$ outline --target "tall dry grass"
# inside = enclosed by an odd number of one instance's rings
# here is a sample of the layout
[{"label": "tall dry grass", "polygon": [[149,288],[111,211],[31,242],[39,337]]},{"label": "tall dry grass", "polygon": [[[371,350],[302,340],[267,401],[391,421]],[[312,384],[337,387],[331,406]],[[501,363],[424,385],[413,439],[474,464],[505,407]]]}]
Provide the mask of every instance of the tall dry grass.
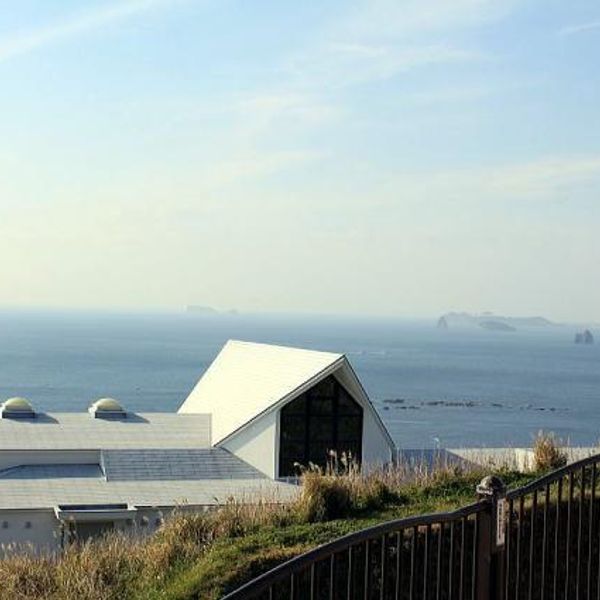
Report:
[{"label": "tall dry grass", "polygon": [[544,472],[560,468],[567,464],[567,453],[562,449],[559,441],[553,433],[548,433],[543,431],[539,431],[535,439],[533,449],[533,466],[535,471]]}]

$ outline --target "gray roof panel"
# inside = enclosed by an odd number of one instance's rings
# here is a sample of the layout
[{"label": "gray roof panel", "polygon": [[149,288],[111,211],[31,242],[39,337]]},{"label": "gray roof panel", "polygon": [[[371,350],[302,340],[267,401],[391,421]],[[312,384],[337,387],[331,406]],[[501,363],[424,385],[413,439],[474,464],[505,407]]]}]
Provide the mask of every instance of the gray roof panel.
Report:
[{"label": "gray roof panel", "polygon": [[102,463],[107,481],[208,480],[237,480],[264,479],[265,475],[223,448],[202,448],[198,449],[137,449],[109,450],[102,452]]},{"label": "gray roof panel", "polygon": [[128,413],[127,418],[115,420],[95,418],[87,413],[71,413],[39,414],[30,419],[0,419],[0,450],[60,450],[147,448],[207,448],[211,446],[211,416],[206,414],[151,413],[132,414]]}]

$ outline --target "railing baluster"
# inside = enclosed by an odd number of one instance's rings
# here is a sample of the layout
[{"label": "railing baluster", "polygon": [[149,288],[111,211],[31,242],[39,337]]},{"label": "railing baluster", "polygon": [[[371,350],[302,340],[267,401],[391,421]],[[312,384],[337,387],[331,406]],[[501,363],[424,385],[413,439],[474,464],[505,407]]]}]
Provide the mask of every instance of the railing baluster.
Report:
[{"label": "railing baluster", "polygon": [[438,537],[437,557],[436,574],[436,600],[441,600],[442,574],[442,566],[443,554],[442,554],[444,534],[444,522],[439,522]]},{"label": "railing baluster", "polygon": [[559,543],[560,537],[560,517],[562,510],[562,499],[563,477],[558,480],[557,489],[557,501],[556,506],[554,552],[553,585],[553,600],[558,600],[558,588],[559,580],[558,576],[559,564],[559,551],[560,547]]},{"label": "railing baluster", "polygon": [[292,572],[290,575],[290,600],[294,600],[295,594],[295,574]]},{"label": "railing baluster", "polygon": [[413,527],[411,543],[410,572],[409,590],[409,594],[410,600],[414,600],[415,596],[415,580],[416,558],[417,543],[418,531],[418,526]]},{"label": "railing baluster", "polygon": [[529,578],[528,591],[528,596],[529,600],[533,600],[533,596],[535,568],[535,528],[537,516],[537,508],[538,492],[536,489],[533,493],[531,514],[530,521],[529,559],[529,563],[528,574]]},{"label": "railing baluster", "polygon": [[386,535],[384,534],[381,539],[381,571],[380,594],[380,600],[385,600],[385,593],[386,585],[385,587],[386,571]]},{"label": "railing baluster", "polygon": [[424,561],[423,584],[423,599],[427,600],[428,596],[428,589],[429,567],[429,551],[431,531],[431,525],[427,525],[425,536],[424,547]]},{"label": "railing baluster", "polygon": [[477,513],[474,519],[473,530],[473,534],[472,547],[473,545],[472,559],[471,576],[472,574],[471,591],[471,600],[476,600],[477,586],[477,560],[479,545],[478,547],[479,525],[479,513]]},{"label": "railing baluster", "polygon": [[570,555],[571,537],[572,515],[572,507],[574,487],[574,481],[573,472],[571,471],[568,478],[569,483],[567,499],[567,523],[566,540],[565,563],[565,595],[564,593],[565,600],[572,600],[569,596],[570,572]]},{"label": "railing baluster", "polygon": [[546,582],[547,576],[547,554],[548,532],[548,518],[550,499],[550,483],[547,483],[545,489],[544,503],[543,522],[542,551],[541,585],[541,591],[540,598],[545,599]]},{"label": "railing baluster", "polygon": [[580,599],[581,568],[582,545],[583,525],[583,511],[585,496],[585,477],[586,473],[585,466],[581,466],[580,475],[581,479],[580,488],[578,510],[578,520],[577,543],[577,560],[576,583],[576,600]]},{"label": "railing baluster", "polygon": [[368,600],[369,596],[370,571],[369,566],[370,568],[370,540],[367,539],[365,543],[365,553],[364,576],[364,599]]},{"label": "railing baluster", "polygon": [[396,548],[396,575],[395,596],[395,600],[400,600],[401,586],[401,572],[402,574],[401,562],[402,556],[403,530],[397,531]]},{"label": "railing baluster", "polygon": [[351,544],[348,549],[348,563],[347,586],[347,600],[352,600],[352,593],[353,589],[352,585],[353,567],[353,562],[352,558],[353,554],[353,547]]},{"label": "railing baluster", "polygon": [[465,567],[465,561],[466,557],[465,553],[466,533],[466,518],[461,519],[461,539],[460,548],[459,579],[459,600],[464,600],[464,589]]},{"label": "railing baluster", "polygon": [[523,531],[524,508],[524,497],[520,495],[519,502],[518,529],[517,544],[517,551],[516,577],[515,586],[515,598],[518,599],[520,592],[521,568],[521,548],[522,544],[521,541],[523,536],[522,529]]},{"label": "railing baluster", "polygon": [[504,594],[505,600],[509,600],[510,588],[511,562],[512,537],[512,528],[514,505],[512,497],[508,502],[508,516],[507,521],[506,544],[506,566],[504,588]]},{"label": "railing baluster", "polygon": [[329,600],[334,600],[335,590],[335,570],[336,564],[335,557],[335,553],[332,553],[330,560],[330,573],[329,584],[330,582],[329,589]]},{"label": "railing baluster", "polygon": [[448,600],[452,600],[453,596],[453,578],[454,556],[454,524],[452,521],[449,523],[450,531],[450,541],[448,563]]},{"label": "railing baluster", "polygon": [[315,595],[315,567],[316,563],[312,562],[310,569],[310,600],[314,600]]},{"label": "railing baluster", "polygon": [[595,492],[597,472],[596,463],[593,463],[592,467],[590,497],[588,521],[588,550],[586,598],[591,599],[592,595],[592,568],[594,531],[595,511]]}]

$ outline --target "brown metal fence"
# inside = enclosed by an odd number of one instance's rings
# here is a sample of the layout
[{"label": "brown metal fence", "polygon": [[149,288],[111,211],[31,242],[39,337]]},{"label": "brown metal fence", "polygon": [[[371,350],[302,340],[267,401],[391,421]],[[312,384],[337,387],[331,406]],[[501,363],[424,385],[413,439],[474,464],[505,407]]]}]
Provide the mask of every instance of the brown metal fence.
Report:
[{"label": "brown metal fence", "polygon": [[226,596],[222,600],[389,600],[600,600],[600,539],[598,455],[557,470],[521,488],[506,492],[502,481],[495,477],[486,477],[477,488],[480,501],[452,512],[413,517],[384,523],[340,538],[295,558],[262,575]]}]

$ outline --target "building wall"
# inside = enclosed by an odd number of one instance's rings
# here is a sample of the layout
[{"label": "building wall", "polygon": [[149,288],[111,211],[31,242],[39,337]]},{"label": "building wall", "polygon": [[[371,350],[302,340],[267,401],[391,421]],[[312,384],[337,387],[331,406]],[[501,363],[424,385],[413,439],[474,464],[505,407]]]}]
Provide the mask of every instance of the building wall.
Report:
[{"label": "building wall", "polygon": [[[0,510],[0,557],[14,550],[29,552],[36,554],[52,554],[60,552],[62,548],[62,529],[60,521],[52,508],[42,509],[19,510],[9,509]],[[174,509],[172,506],[164,508],[140,508],[133,519],[129,520],[120,519],[114,522],[114,528],[125,533],[141,537],[155,533],[165,519],[169,518]],[[203,507],[196,507],[185,507],[186,511],[194,512],[207,510]]]},{"label": "building wall", "polygon": [[363,468],[367,469],[382,466],[389,463],[394,460],[393,450],[390,446],[388,439],[383,433],[379,424],[370,410],[364,409],[363,420]]},{"label": "building wall", "polygon": [[10,550],[10,546],[15,546],[21,549],[37,553],[56,552],[60,547],[60,524],[52,509],[16,510],[0,510],[0,557]]},{"label": "building wall", "polygon": [[275,479],[278,462],[278,455],[277,424],[278,412],[273,411],[260,418],[220,445],[251,465],[270,478]]}]

